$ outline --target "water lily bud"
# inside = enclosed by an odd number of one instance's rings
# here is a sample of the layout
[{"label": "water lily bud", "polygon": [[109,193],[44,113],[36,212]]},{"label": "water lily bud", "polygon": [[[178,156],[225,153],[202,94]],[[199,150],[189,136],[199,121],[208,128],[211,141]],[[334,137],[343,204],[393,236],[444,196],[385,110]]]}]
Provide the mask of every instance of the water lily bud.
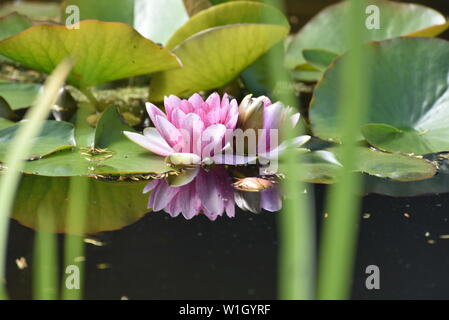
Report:
[{"label": "water lily bud", "polygon": [[264,97],[260,97],[255,99],[251,95],[247,95],[242,101],[239,107],[239,122],[238,126],[244,130],[251,128],[252,129],[259,129],[263,128],[264,114],[263,107],[264,109]]},{"label": "water lily bud", "polygon": [[195,154],[189,153],[174,153],[168,156],[167,156],[165,161],[170,164],[176,166],[181,166],[200,165],[201,163],[201,157]]},{"label": "water lily bud", "polygon": [[271,181],[266,179],[254,177],[247,177],[249,178],[238,179],[238,181],[233,184],[234,188],[241,191],[252,192],[259,192],[270,188],[274,186],[274,182]]}]

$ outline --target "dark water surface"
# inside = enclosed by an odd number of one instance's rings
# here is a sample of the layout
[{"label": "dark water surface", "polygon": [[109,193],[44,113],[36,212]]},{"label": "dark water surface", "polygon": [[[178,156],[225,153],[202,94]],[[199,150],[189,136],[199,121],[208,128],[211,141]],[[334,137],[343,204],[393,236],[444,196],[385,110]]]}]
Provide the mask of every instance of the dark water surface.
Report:
[{"label": "dark water surface", "polygon": [[[150,213],[139,221],[121,230],[99,234],[93,237],[107,244],[100,247],[86,243],[86,272],[85,297],[89,299],[119,299],[125,297],[132,299],[276,299],[277,247],[277,214],[265,212],[258,215],[239,211],[235,220],[224,217],[212,222],[202,216],[187,221],[180,217],[174,219],[163,213]],[[397,198],[375,195],[365,196],[360,216],[360,236],[356,263],[354,271],[353,299],[409,299],[449,298],[449,239],[441,239],[440,235],[449,235],[449,194],[444,195],[407,198]],[[34,232],[12,220],[8,256],[8,286],[12,299],[31,299],[31,275]],[[376,265],[380,268],[381,290],[366,290],[365,285],[365,270],[368,265]],[[323,218],[324,187],[320,186],[316,189],[317,219],[319,223]],[[18,269],[15,260],[24,256],[30,266],[22,271]],[[63,237],[59,236],[60,249]]]}]

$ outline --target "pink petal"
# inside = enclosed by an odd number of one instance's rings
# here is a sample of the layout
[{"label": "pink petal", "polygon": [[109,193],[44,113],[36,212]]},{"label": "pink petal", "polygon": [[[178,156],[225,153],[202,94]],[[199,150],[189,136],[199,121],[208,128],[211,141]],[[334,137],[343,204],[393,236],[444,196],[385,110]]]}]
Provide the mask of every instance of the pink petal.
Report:
[{"label": "pink petal", "polygon": [[272,212],[276,212],[281,210],[282,208],[282,200],[280,195],[279,188],[275,186],[261,192],[261,208],[265,209],[267,211]]},{"label": "pink petal", "polygon": [[145,187],[143,191],[144,195],[145,194],[151,191],[159,185],[160,182],[161,184],[161,180],[156,180],[158,179],[151,181],[145,186]]},{"label": "pink petal", "polygon": [[203,131],[201,140],[202,140],[202,158],[213,156],[216,152],[220,152],[223,148],[223,139],[226,132],[226,127],[221,124],[216,124],[209,127]]},{"label": "pink petal", "polygon": [[166,117],[166,115],[156,106],[148,102],[146,104],[146,108],[152,122],[152,123],[156,125],[156,116]]},{"label": "pink petal", "polygon": [[171,123],[164,117],[158,116],[156,116],[157,129],[166,142],[176,151],[179,151],[176,149],[181,149],[183,142],[183,137],[180,131]]},{"label": "pink petal", "polygon": [[200,95],[196,93],[192,95],[188,100],[192,105],[195,109],[198,108],[200,108],[204,101]]},{"label": "pink petal", "polygon": [[186,114],[180,109],[175,109],[172,113],[171,118],[172,116],[171,121],[177,128],[181,128],[185,117],[186,117]]},{"label": "pink petal", "polygon": [[214,174],[212,172],[208,172],[201,170],[196,179],[196,190],[203,207],[205,207],[210,214],[214,215],[218,215],[222,213],[224,209],[224,205],[219,193],[218,186],[214,178]]},{"label": "pink petal", "polygon": [[206,99],[206,103],[213,109],[219,110],[221,106],[220,96],[218,93],[214,92]]},{"label": "pink petal", "polygon": [[174,151],[160,135],[155,128],[146,128],[143,135],[137,133],[124,131],[124,134],[132,141],[146,149],[152,152],[162,156],[167,156],[174,152]]},{"label": "pink petal", "polygon": [[[181,134],[182,133],[184,137],[184,143],[189,145],[191,150],[187,151],[201,156],[201,139],[202,133],[204,129],[204,123],[197,114],[191,113],[185,116],[182,126]],[[184,150],[183,152],[188,152]]]},{"label": "pink petal", "polygon": [[170,187],[165,181],[159,185],[158,186],[153,192],[151,195],[150,204],[153,211],[159,211],[163,209],[168,205],[175,195],[179,192],[179,188],[174,187]]},{"label": "pink petal", "polygon": [[170,97],[165,97],[164,100],[164,105],[167,116],[170,121],[172,116],[173,110],[177,109],[180,107],[181,99],[176,96],[172,95],[168,96]]}]

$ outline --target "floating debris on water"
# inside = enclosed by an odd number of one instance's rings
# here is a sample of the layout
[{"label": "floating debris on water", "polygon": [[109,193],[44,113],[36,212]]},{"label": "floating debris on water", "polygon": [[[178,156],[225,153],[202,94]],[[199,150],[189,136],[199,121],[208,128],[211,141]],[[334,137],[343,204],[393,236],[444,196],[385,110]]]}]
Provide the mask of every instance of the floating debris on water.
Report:
[{"label": "floating debris on water", "polygon": [[329,214],[327,213],[325,213],[323,214],[324,218],[328,218],[329,216]]},{"label": "floating debris on water", "polygon": [[442,239],[449,239],[449,234],[445,234],[447,235],[440,235],[439,238]]},{"label": "floating debris on water", "polygon": [[112,266],[111,265],[107,263],[100,263],[102,264],[97,264],[97,269],[103,270],[108,269]]},{"label": "floating debris on water", "polygon": [[434,240],[430,239],[426,241],[428,242],[426,243],[430,244],[434,244],[437,242]]},{"label": "floating debris on water", "polygon": [[15,260],[17,266],[19,270],[23,270],[27,268],[28,266],[27,262],[25,258],[26,257],[22,257],[20,258]]},{"label": "floating debris on water", "polygon": [[368,219],[372,216],[371,215],[370,213],[364,213],[362,217],[364,218],[362,219]]},{"label": "floating debris on water", "polygon": [[425,237],[429,237],[430,236],[430,232],[426,232],[425,235]]},{"label": "floating debris on water", "polygon": [[407,218],[407,219],[411,218],[411,215],[408,213],[403,213],[403,216]]},{"label": "floating debris on water", "polygon": [[84,241],[86,243],[91,244],[95,246],[99,246],[100,247],[106,245],[106,243],[92,238],[85,238]]}]

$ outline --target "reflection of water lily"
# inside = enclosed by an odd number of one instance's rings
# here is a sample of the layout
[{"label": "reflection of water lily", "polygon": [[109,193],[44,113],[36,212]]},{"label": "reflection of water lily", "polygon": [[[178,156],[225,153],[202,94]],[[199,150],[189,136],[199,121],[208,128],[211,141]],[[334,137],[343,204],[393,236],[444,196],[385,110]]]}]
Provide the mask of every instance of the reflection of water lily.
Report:
[{"label": "reflection of water lily", "polygon": [[156,211],[164,210],[173,217],[182,214],[186,219],[190,219],[203,212],[210,220],[214,220],[225,213],[230,217],[234,217],[235,213],[234,191],[231,178],[223,166],[215,166],[208,171],[201,168],[195,178],[185,185],[174,187],[169,185],[167,180],[163,179],[151,181],[144,190],[145,193],[152,191],[149,201],[148,207]]}]

